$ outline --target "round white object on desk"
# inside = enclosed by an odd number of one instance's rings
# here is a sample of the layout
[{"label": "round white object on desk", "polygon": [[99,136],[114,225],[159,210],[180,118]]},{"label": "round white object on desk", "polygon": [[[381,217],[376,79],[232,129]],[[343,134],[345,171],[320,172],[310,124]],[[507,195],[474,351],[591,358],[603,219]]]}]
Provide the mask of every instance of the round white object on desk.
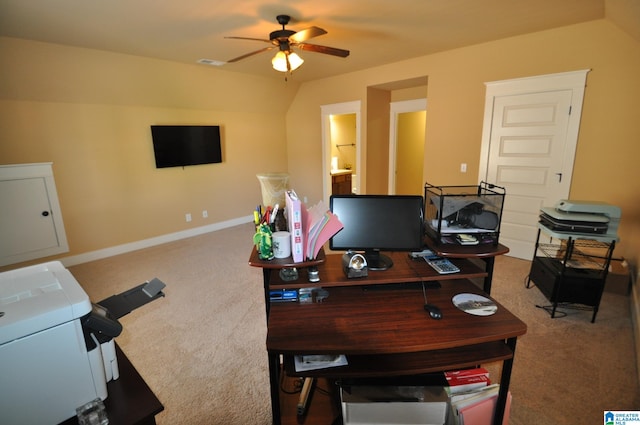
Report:
[{"label": "round white object on desk", "polygon": [[275,258],[286,258],[291,256],[291,236],[289,232],[285,231],[280,231],[272,233],[272,245]]}]

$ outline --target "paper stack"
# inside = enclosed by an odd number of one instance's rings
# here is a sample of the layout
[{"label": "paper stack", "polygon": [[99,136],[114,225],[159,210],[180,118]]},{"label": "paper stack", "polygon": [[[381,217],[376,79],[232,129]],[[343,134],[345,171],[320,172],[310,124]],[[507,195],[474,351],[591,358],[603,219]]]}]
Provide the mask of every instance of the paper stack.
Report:
[{"label": "paper stack", "polygon": [[[499,384],[490,384],[488,371],[483,368],[472,369],[444,373],[449,385],[447,392],[449,393],[450,411],[448,418],[447,425],[492,425],[500,387]],[[508,425],[511,401],[511,392],[507,396],[507,401],[503,418],[503,425]]]},{"label": "paper stack", "polygon": [[312,260],[315,259],[323,245],[334,235],[343,228],[343,225],[335,215],[331,213],[329,209],[322,200],[315,205],[307,210],[307,224],[305,258]]},{"label": "paper stack", "polygon": [[331,213],[329,209],[322,200],[312,207],[307,209],[293,190],[286,191],[286,207],[288,224],[292,240],[292,256],[294,262],[301,262],[307,259],[312,260],[316,258],[323,245],[334,235],[343,228],[343,225],[335,215]]}]

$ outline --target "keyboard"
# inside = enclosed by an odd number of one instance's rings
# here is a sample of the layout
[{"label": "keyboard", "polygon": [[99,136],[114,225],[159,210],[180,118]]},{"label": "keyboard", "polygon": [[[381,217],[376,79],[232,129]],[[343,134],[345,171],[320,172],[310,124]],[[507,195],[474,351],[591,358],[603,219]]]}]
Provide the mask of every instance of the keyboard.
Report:
[{"label": "keyboard", "polygon": [[425,261],[435,270],[440,274],[448,274],[460,272],[460,269],[449,260],[450,259],[439,257],[429,257],[431,258],[424,257]]}]

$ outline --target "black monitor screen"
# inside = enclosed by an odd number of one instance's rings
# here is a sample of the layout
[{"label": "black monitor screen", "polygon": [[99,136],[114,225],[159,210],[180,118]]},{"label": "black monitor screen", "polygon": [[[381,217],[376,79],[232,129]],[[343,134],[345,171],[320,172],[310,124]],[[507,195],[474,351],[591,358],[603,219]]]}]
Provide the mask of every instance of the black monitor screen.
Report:
[{"label": "black monitor screen", "polygon": [[410,195],[333,195],[330,199],[330,209],[337,216],[344,226],[342,230],[332,237],[330,241],[330,249],[364,251],[370,269],[384,269],[389,267],[393,264],[388,257],[381,255],[379,251],[406,251],[421,250],[423,246],[423,197]]},{"label": "black monitor screen", "polygon": [[216,163],[222,162],[220,131],[219,126],[157,125],[151,125],[151,131],[156,164],[156,168],[177,167],[183,166]]}]

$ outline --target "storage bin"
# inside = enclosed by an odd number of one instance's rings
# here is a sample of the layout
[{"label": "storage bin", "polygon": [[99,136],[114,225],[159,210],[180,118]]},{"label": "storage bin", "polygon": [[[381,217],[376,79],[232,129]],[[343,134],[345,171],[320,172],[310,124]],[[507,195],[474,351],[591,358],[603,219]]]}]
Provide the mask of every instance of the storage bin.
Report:
[{"label": "storage bin", "polygon": [[448,397],[443,387],[397,386],[352,386],[341,389],[343,420],[345,425],[445,425],[447,418],[448,410]]},{"label": "storage bin", "polygon": [[436,186],[426,183],[424,188],[425,208],[425,230],[427,234],[437,245],[445,244],[473,245],[490,243],[494,245],[498,244],[505,193],[505,188],[481,181],[478,186]]}]

